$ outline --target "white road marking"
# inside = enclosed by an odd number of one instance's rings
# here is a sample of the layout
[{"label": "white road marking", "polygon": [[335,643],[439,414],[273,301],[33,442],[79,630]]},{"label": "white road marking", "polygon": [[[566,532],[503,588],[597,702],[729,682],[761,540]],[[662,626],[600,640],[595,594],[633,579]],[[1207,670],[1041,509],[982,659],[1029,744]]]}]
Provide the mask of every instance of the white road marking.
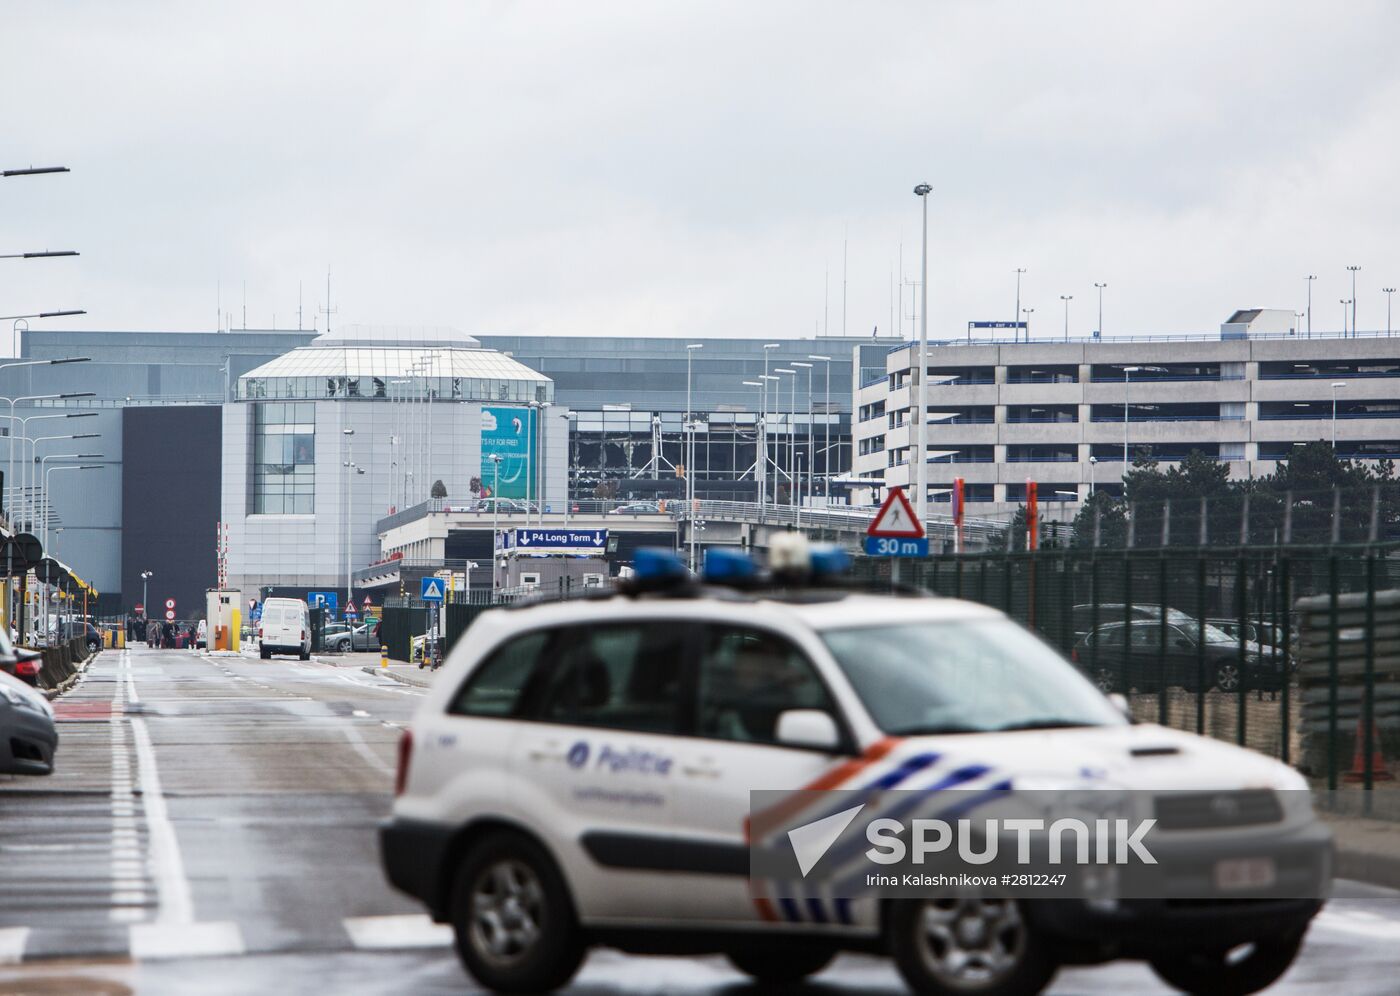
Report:
[{"label": "white road marking", "polygon": [[404,948],[443,947],[450,945],[452,941],[452,929],[447,925],[433,923],[427,915],[418,914],[344,918],[343,923],[354,947],[364,950],[378,950]]},{"label": "white road marking", "polygon": [[394,766],[386,762],[373,751],[353,724],[343,724],[341,728],[347,738],[357,753],[385,774],[393,775],[397,772]]},{"label": "white road marking", "polygon": [[368,718],[371,714],[365,710],[357,709],[352,712],[353,716],[361,718]]},{"label": "white road marking", "polygon": [[130,952],[134,959],[151,960],[236,955],[244,953],[245,947],[241,931],[235,922],[219,922],[153,923],[137,924],[130,927]]},{"label": "white road marking", "polygon": [[16,927],[12,928],[0,928],[0,965],[17,964],[22,961],[25,948],[30,930],[26,927]]},{"label": "white road marking", "polygon": [[1400,922],[1384,919],[1375,914],[1364,911],[1353,911],[1325,909],[1313,921],[1313,928],[1340,933],[1346,933],[1378,940],[1387,940],[1393,943],[1400,942]]}]

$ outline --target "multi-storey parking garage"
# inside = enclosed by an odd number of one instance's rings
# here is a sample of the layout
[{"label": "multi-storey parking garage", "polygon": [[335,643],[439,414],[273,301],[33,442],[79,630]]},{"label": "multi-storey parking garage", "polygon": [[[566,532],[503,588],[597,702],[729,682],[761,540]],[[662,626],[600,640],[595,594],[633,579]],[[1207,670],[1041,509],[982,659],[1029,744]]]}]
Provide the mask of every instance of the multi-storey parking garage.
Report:
[{"label": "multi-storey parking garage", "polygon": [[[987,513],[1024,500],[1026,480],[1036,480],[1041,503],[1083,501],[1092,488],[1119,493],[1125,464],[1145,455],[1169,465],[1195,450],[1229,465],[1232,478],[1269,475],[1295,446],[1314,440],[1334,441],[1339,456],[1367,461],[1400,457],[1400,337],[1378,335],[1306,337],[1285,332],[1231,334],[1239,323],[1220,336],[1134,337],[1047,342],[943,342],[930,346],[927,359],[928,409],[925,453],[931,501],[946,500],[955,478],[963,478],[968,502],[990,503]],[[875,481],[874,488],[912,485],[917,459],[911,414],[918,398],[913,359],[918,347],[903,343],[888,353],[884,377],[872,378],[858,390],[853,429],[856,475]]]}]

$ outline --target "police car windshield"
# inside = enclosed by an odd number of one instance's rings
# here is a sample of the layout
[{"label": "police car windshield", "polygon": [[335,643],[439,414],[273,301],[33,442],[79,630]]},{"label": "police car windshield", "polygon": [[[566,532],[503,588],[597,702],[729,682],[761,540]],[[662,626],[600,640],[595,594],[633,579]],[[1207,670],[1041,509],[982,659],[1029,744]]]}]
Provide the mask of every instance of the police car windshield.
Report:
[{"label": "police car windshield", "polygon": [[825,631],[822,638],[877,724],[890,735],[991,732],[1064,727],[1121,725],[1126,721],[1105,697],[1047,645],[1009,620],[990,619],[870,626]]}]

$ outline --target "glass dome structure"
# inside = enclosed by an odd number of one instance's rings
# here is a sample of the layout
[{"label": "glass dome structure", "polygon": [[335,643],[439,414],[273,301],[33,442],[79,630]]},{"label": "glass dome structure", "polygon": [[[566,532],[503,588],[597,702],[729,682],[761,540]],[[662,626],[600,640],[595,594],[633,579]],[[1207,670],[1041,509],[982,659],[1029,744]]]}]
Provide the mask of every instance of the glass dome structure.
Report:
[{"label": "glass dome structure", "polygon": [[405,400],[552,403],[555,389],[552,380],[501,352],[484,348],[472,337],[452,329],[352,326],[328,333],[239,377],[236,398],[243,401],[276,400]]}]

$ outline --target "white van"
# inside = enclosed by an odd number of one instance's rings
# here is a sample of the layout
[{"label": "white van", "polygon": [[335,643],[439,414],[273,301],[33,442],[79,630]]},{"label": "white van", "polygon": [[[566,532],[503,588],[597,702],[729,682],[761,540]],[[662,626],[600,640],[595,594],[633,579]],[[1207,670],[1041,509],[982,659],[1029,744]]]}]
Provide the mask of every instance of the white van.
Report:
[{"label": "white van", "polygon": [[273,653],[286,654],[297,654],[301,660],[310,660],[311,632],[308,604],[303,600],[288,598],[268,598],[263,604],[263,609],[257,632],[261,659],[269,659]]}]

